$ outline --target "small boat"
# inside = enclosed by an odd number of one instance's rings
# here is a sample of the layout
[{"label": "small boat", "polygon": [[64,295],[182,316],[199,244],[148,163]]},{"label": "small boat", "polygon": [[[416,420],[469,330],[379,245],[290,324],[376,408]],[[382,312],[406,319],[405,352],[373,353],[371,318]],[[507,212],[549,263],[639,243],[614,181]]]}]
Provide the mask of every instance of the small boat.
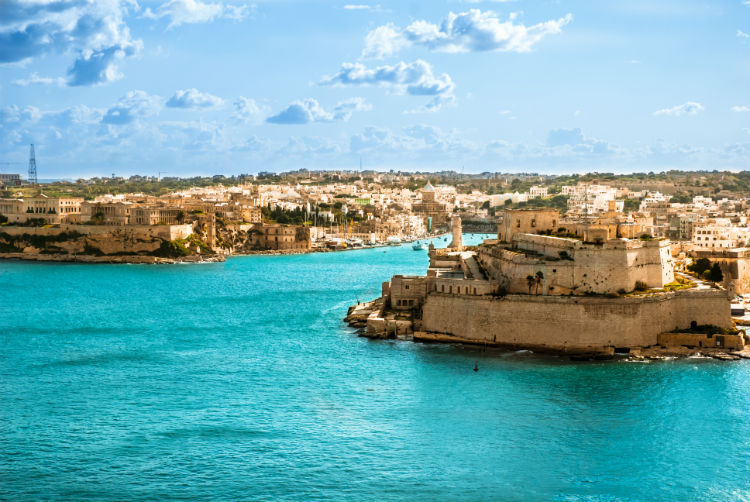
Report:
[{"label": "small boat", "polygon": [[425,249],[423,244],[421,242],[417,241],[412,245],[412,249],[416,251],[423,250]]}]

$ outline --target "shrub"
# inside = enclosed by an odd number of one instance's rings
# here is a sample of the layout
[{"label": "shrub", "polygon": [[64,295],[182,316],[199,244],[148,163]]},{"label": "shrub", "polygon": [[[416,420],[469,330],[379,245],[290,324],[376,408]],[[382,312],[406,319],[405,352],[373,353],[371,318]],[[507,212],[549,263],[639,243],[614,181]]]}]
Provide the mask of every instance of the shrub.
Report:
[{"label": "shrub", "polygon": [[642,281],[636,281],[634,290],[637,291],[647,291],[648,289],[648,287],[646,283]]},{"label": "shrub", "polygon": [[693,272],[699,276],[702,276],[705,271],[711,269],[711,261],[706,258],[701,258],[688,265],[688,270]]},{"label": "shrub", "polygon": [[88,243],[86,243],[84,247],[83,255],[84,254],[98,256],[104,256],[105,252],[104,254],[99,248],[95,247]]},{"label": "shrub", "polygon": [[492,296],[497,297],[502,297],[507,296],[508,292],[506,288],[502,286],[499,286],[496,291],[492,292]]},{"label": "shrub", "polygon": [[178,240],[173,241],[163,241],[158,249],[153,253],[155,256],[167,258],[177,258],[189,255],[190,253],[188,249],[184,246],[184,241]]},{"label": "shrub", "polygon": [[714,262],[709,272],[709,280],[715,282],[719,282],[723,281],[723,274],[721,270],[720,266],[718,262]]},{"label": "shrub", "polygon": [[0,241],[0,253],[7,253],[22,252],[22,249],[18,248],[14,244],[10,244],[3,242]]}]

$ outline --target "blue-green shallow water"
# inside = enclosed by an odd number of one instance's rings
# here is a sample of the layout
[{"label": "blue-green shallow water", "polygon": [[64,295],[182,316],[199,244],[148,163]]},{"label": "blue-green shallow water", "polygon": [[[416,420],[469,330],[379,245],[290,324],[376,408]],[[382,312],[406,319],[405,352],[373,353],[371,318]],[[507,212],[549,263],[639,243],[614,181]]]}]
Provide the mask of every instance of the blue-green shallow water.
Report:
[{"label": "blue-green shallow water", "polygon": [[6,500],[597,500],[750,500],[750,366],[746,361],[727,363],[695,359],[646,364],[619,362],[576,363],[524,353],[482,352],[474,348],[361,339],[340,322],[349,303],[378,296],[381,283],[395,273],[424,273],[427,257],[407,247],[282,257],[238,257],[219,264],[169,266],[0,263],[0,498]]}]

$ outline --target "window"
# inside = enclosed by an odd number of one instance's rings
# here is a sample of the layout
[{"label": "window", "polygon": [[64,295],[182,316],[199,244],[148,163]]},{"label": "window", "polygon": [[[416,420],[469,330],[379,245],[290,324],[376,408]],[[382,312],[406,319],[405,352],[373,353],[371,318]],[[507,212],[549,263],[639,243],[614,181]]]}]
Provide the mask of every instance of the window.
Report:
[{"label": "window", "polygon": [[408,290],[409,289],[409,285],[407,284],[405,284],[404,287],[404,289]]},{"label": "window", "polygon": [[537,220],[533,219],[531,221],[531,228],[536,227],[536,221]]}]

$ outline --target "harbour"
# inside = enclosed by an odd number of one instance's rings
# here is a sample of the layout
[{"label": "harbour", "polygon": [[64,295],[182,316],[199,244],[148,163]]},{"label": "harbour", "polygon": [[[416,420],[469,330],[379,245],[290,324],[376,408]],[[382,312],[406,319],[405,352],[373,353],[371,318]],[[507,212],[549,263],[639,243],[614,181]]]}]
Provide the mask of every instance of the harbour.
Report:
[{"label": "harbour", "polygon": [[[4,403],[0,455],[3,468],[0,497],[28,500],[216,499],[407,500],[516,500],[590,497],[623,500],[745,500],[750,492],[750,426],[745,418],[750,402],[745,386],[750,374],[749,362],[691,358],[629,363],[624,360],[576,362],[552,355],[449,344],[417,344],[360,338],[340,321],[350,303],[376,296],[382,282],[395,273],[418,274],[427,266],[427,254],[405,245],[347,253],[229,257],[226,262],[183,267],[0,262],[0,315],[3,320],[0,395]],[[466,236],[465,243],[474,245],[488,236]],[[713,406],[716,395],[722,396],[722,406]]]}]

